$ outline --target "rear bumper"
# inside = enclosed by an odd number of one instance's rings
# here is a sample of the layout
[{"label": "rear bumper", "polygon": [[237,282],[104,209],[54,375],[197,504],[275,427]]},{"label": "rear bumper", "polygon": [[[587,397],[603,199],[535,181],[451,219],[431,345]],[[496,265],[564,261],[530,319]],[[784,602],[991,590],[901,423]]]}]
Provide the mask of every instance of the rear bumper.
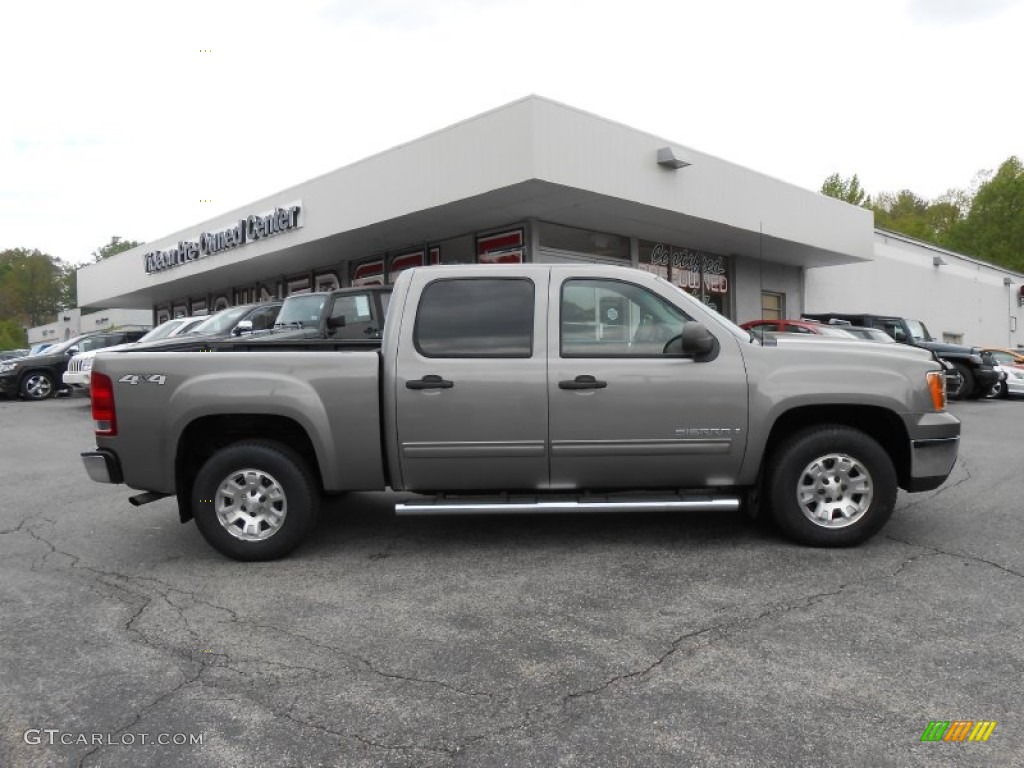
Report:
[{"label": "rear bumper", "polygon": [[119,459],[112,451],[101,449],[95,451],[82,453],[81,456],[87,473],[92,480],[96,482],[118,484],[123,483],[123,475]]}]

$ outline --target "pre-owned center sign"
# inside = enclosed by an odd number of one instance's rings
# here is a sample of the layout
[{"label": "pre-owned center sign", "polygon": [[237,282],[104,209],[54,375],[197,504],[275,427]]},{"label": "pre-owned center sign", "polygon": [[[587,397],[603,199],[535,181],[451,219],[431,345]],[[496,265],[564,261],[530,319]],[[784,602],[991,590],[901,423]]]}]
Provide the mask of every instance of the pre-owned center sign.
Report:
[{"label": "pre-owned center sign", "polygon": [[201,233],[197,240],[179,241],[176,247],[165,250],[155,250],[144,254],[145,271],[151,274],[192,262],[204,256],[229,250],[300,227],[302,208],[300,204],[283,207],[279,207],[269,214],[248,216],[238,220],[236,224],[219,231]]}]

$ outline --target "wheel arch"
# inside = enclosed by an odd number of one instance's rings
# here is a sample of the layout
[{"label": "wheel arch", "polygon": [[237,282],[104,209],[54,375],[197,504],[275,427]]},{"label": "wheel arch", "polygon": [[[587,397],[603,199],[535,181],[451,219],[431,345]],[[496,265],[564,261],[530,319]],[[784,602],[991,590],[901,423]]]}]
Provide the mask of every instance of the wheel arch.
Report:
[{"label": "wheel arch", "polygon": [[210,457],[223,447],[246,440],[273,441],[289,447],[303,459],[319,488],[323,489],[323,478],[314,446],[306,430],[296,421],[288,417],[262,414],[221,414],[197,418],[188,424],[178,440],[175,459],[175,483],[180,519],[183,524],[192,518],[191,499],[194,482],[199,470]]},{"label": "wheel arch", "polygon": [[773,425],[767,439],[761,465],[762,474],[772,449],[787,437],[801,430],[812,427],[831,425],[843,426],[858,430],[873,438],[889,456],[894,466],[900,487],[905,487],[910,477],[910,450],[909,437],[905,424],[898,414],[883,407],[867,405],[844,404],[840,405],[815,405],[796,407],[780,415]]}]

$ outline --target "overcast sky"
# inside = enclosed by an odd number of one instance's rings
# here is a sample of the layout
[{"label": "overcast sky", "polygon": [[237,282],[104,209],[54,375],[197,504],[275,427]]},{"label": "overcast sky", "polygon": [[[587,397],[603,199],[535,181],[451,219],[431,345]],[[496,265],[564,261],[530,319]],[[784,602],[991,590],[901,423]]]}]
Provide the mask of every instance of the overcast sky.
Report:
[{"label": "overcast sky", "polygon": [[1024,93],[1021,88],[1024,0],[464,0],[115,1],[109,0],[2,1],[0,46],[0,248],[33,247],[72,262],[84,261],[113,235],[149,242],[270,194],[532,93],[553,99],[816,191],[829,173],[857,174],[870,194],[906,188],[930,199],[953,187],[968,188],[978,171],[995,168],[1010,155],[1024,156]]}]

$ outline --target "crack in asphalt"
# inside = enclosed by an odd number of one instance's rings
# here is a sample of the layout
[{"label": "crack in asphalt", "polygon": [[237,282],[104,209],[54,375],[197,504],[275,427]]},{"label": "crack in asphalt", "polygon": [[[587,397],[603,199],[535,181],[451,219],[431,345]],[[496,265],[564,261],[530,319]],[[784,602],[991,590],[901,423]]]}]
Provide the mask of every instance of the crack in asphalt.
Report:
[{"label": "crack in asphalt", "polygon": [[405,751],[428,752],[447,755],[450,757],[457,753],[459,749],[412,744],[384,744],[358,734],[334,730],[324,725],[304,719],[295,715],[289,710],[279,716],[305,727],[312,728],[340,739],[352,739],[370,748],[392,751]]},{"label": "crack in asphalt", "polygon": [[[164,701],[185,687],[201,680],[203,673],[211,667],[220,667],[248,678],[252,674],[233,668],[230,654],[204,651],[197,658],[193,649],[183,650],[180,643],[157,641],[136,625],[157,599],[142,590],[151,589],[176,613],[185,631],[197,642],[200,637],[185,614],[188,606],[179,605],[171,595],[181,595],[191,602],[226,614],[226,622],[272,631],[304,642],[312,647],[355,662],[372,673],[384,679],[436,686],[462,696],[493,698],[491,693],[463,689],[440,680],[401,674],[380,669],[367,659],[343,649],[323,643],[297,632],[245,618],[233,609],[210,602],[191,592],[153,577],[127,574],[80,564],[80,557],[61,550],[51,541],[28,526],[30,517],[3,533],[25,533],[48,548],[43,557],[32,560],[33,571],[51,555],[60,554],[70,559],[69,567],[92,575],[93,583],[87,588],[127,606],[132,611],[123,624],[124,631],[133,635],[145,647],[174,655],[198,666],[193,673],[146,705],[127,722],[107,731],[115,736],[131,729]],[[387,744],[359,734],[347,734],[299,717],[292,712],[295,702],[283,716],[291,720],[339,737],[350,738],[372,748],[393,751],[416,751],[454,756],[462,749],[462,745],[451,747],[411,744]],[[334,670],[269,661],[261,663],[283,669],[291,669],[318,675],[338,671]],[[80,768],[103,749],[105,745],[96,745],[82,756],[78,764]],[[518,724],[474,737],[468,743],[523,726]]]},{"label": "crack in asphalt", "polygon": [[[357,663],[370,672],[384,679],[435,686],[465,697],[484,697],[499,702],[508,700],[487,692],[463,689],[440,680],[400,674],[379,668],[366,658],[292,630],[246,618],[233,609],[213,603],[195,593],[150,576],[131,575],[80,564],[80,557],[59,549],[48,539],[29,525],[30,517],[0,534],[24,533],[49,548],[43,557],[33,560],[33,566],[44,563],[49,556],[59,554],[69,558],[69,567],[92,574],[97,590],[101,585],[112,592],[102,594],[126,605],[132,611],[122,626],[146,647],[178,656],[195,667],[189,671],[182,670],[183,679],[143,707],[127,722],[110,730],[112,734],[123,734],[140,722],[165,701],[187,686],[202,682],[203,674],[215,666],[249,678],[253,674],[232,667],[245,660],[233,660],[227,653],[203,652],[197,658],[194,650],[183,651],[180,642],[159,643],[137,625],[158,598],[145,592],[152,590],[176,613],[189,636],[198,642],[199,636],[186,614],[189,607],[200,605],[225,615],[224,623],[241,625],[275,633],[304,642],[311,647]],[[540,724],[534,717],[546,711],[553,716],[573,702],[588,696],[597,696],[618,684],[631,682],[652,674],[690,643],[690,651],[698,651],[716,642],[793,611],[807,608],[850,589],[884,578],[893,580],[919,559],[942,555],[980,562],[1020,578],[1024,575],[998,563],[962,553],[951,552],[886,535],[890,541],[925,550],[905,559],[888,574],[841,584],[837,588],[808,595],[790,602],[772,605],[753,615],[736,617],[684,633],[672,640],[667,649],[655,659],[638,668],[609,678],[600,683],[527,708],[512,722],[489,729],[453,744],[386,743],[360,733],[347,733],[303,717],[295,712],[299,697],[279,716],[295,723],[341,739],[353,740],[369,748],[394,752],[416,752],[454,757],[479,742]],[[268,661],[264,665],[319,675],[333,670]],[[80,768],[103,749],[104,745],[97,745],[84,754],[78,764]],[[965,466],[966,477],[942,491],[948,490],[970,478],[969,469]]]},{"label": "crack in asphalt", "polygon": [[922,553],[905,559],[895,570],[886,575],[840,584],[838,588],[809,595],[789,603],[775,605],[753,616],[743,616],[724,621],[683,634],[672,641],[668,649],[654,661],[641,668],[613,677],[594,687],[567,694],[562,700],[562,707],[576,699],[586,696],[599,694],[617,683],[643,677],[654,671],[679,651],[684,642],[708,636],[714,636],[701,646],[694,645],[695,649],[727,637],[735,633],[752,627],[774,617],[811,606],[829,597],[835,597],[852,587],[856,587],[883,579],[894,579],[916,560],[934,555],[927,553]]},{"label": "crack in asphalt", "polygon": [[[154,700],[137,712],[130,722],[110,730],[110,734],[115,736],[123,734],[145,718],[148,714],[164,701],[174,695],[183,688],[194,683],[199,682],[202,675],[209,665],[200,660],[195,674],[188,676],[178,684],[154,699]],[[86,761],[103,750],[105,746],[101,744],[94,747],[86,752],[79,761],[78,768],[84,768]]]},{"label": "crack in asphalt", "polygon": [[0,535],[6,535],[21,532],[23,532],[23,528],[27,522],[35,516],[29,516],[20,521],[16,527],[12,528],[4,529],[0,530]]},{"label": "crack in asphalt", "polygon": [[887,534],[883,537],[894,542],[923,549],[928,551],[934,555],[941,555],[963,560],[975,562],[993,567],[1006,573],[1019,578],[1024,578],[1024,574],[1000,563],[977,556],[966,553],[946,550],[930,545],[923,544],[902,539]]},{"label": "crack in asphalt", "polygon": [[378,669],[370,661],[359,655],[338,647],[323,643],[300,633],[270,624],[266,624],[248,619],[238,619],[239,623],[267,630],[278,632],[288,637],[301,640],[313,647],[321,649],[356,662],[378,676],[389,679],[420,684],[435,685],[462,696],[493,698],[493,694],[483,691],[477,691],[462,689],[440,680],[429,678],[421,678]]}]

